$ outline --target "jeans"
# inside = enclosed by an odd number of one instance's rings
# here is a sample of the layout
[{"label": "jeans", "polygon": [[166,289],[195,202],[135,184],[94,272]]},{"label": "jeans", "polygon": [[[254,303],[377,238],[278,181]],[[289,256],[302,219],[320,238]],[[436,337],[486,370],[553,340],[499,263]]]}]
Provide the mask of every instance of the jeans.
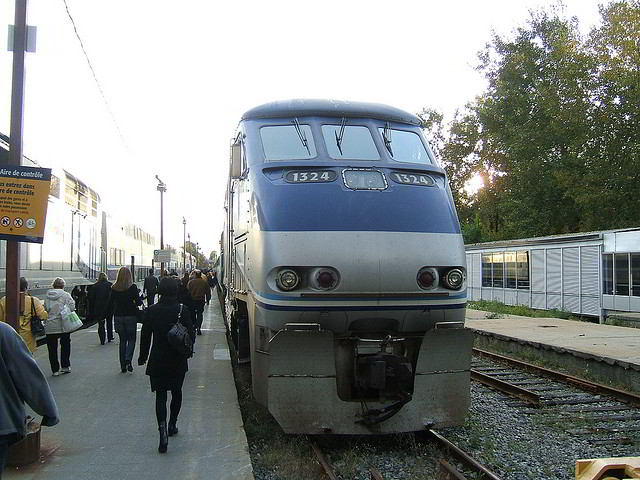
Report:
[{"label": "jeans", "polygon": [[135,348],[137,332],[137,316],[115,316],[115,329],[119,336],[120,341],[119,350],[119,354],[121,369],[125,369],[126,367],[132,360]]},{"label": "jeans", "polygon": [[205,301],[203,300],[192,300],[193,315],[192,316],[196,330],[200,330],[203,322],[203,313]]},{"label": "jeans", "polygon": [[154,292],[153,294],[149,293],[147,295],[147,306],[150,306],[154,304],[155,302],[155,298],[156,294]]},{"label": "jeans", "polygon": [[[63,369],[70,367],[70,354],[71,348],[70,333],[63,333],[59,334],[47,334],[46,336],[50,365],[53,373],[58,372],[61,365]],[[60,359],[60,363],[58,360],[58,340],[60,341],[61,348]]]},{"label": "jeans", "polygon": [[[113,340],[114,336],[113,335],[113,318],[114,317],[110,316],[105,319],[98,321],[98,333],[101,344],[105,344],[105,338],[109,341]],[[106,324],[106,336],[105,333],[105,322]]]}]

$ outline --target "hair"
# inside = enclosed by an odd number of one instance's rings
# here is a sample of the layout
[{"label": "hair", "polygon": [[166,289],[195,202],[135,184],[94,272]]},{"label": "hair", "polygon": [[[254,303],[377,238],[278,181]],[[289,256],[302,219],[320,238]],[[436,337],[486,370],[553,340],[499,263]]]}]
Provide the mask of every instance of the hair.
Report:
[{"label": "hair", "polygon": [[104,281],[108,280],[106,273],[102,272],[100,272],[98,276],[98,281]]},{"label": "hair", "polygon": [[186,272],[185,271],[181,280],[182,284],[186,287],[188,283],[190,278],[188,273]]},{"label": "hair", "polygon": [[159,283],[158,290],[158,294],[162,296],[173,297],[177,297],[178,286],[178,282],[174,278],[168,277],[163,277]]},{"label": "hair", "polygon": [[148,272],[149,275],[153,275],[154,271],[153,267],[152,269],[151,267]]},{"label": "hair", "polygon": [[112,289],[118,291],[125,291],[129,289],[133,285],[133,281],[131,271],[126,266],[122,266],[118,271],[115,283],[112,285]]},{"label": "hair", "polygon": [[25,292],[27,290],[28,286],[28,282],[25,277],[20,277],[19,284],[19,289],[21,292]]},{"label": "hair", "polygon": [[65,285],[65,281],[64,279],[60,277],[56,277],[53,281],[52,284],[52,288],[57,289],[64,289]]}]

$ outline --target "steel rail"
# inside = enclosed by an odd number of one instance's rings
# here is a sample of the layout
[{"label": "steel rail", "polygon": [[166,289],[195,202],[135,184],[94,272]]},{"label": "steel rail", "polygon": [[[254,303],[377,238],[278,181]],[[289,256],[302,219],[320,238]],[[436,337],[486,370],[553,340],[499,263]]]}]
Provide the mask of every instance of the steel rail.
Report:
[{"label": "steel rail", "polygon": [[445,460],[440,459],[439,463],[440,467],[440,479],[445,480],[467,480],[465,476],[460,473],[457,469]]},{"label": "steel rail", "polygon": [[369,470],[371,480],[384,480],[384,479],[381,473],[376,469],[372,467]]},{"label": "steel rail", "polygon": [[447,449],[457,458],[464,463],[470,468],[477,472],[479,472],[488,480],[500,480],[502,479],[474,459],[468,454],[441,435],[432,429],[427,430],[428,434],[442,446]]},{"label": "steel rail", "polygon": [[339,480],[339,479],[330,463],[328,461],[323,453],[315,442],[311,441],[311,446],[315,454],[318,461],[322,467],[324,471],[330,480]]},{"label": "steel rail", "polygon": [[479,349],[473,348],[474,353],[494,359],[500,360],[519,367],[530,369],[556,379],[573,384],[579,388],[609,395],[619,400],[636,406],[640,406],[640,395],[636,394],[612,387],[600,384],[542,367],[510,357]]},{"label": "steel rail", "polygon": [[518,398],[533,406],[538,407],[541,405],[541,400],[539,395],[535,393],[523,388],[504,381],[492,376],[481,373],[471,368],[471,378],[476,381],[490,387],[494,388],[510,395]]}]

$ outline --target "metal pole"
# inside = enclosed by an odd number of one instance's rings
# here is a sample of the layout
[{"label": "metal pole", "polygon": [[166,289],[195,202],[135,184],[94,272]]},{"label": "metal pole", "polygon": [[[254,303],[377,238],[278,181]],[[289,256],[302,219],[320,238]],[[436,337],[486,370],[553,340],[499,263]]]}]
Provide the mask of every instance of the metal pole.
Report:
[{"label": "metal pole", "polygon": [[193,268],[192,263],[192,253],[191,255],[192,246],[190,238],[190,234],[187,234],[190,246],[190,270],[194,269]]},{"label": "metal pole", "polygon": [[186,220],[183,216],[183,273],[186,272],[186,224]]},{"label": "metal pole", "polygon": [[[160,193],[161,205],[161,223],[160,242],[161,250],[164,250],[163,235],[163,192],[161,189]],[[161,276],[163,275],[164,271],[164,262],[161,262]]]},{"label": "metal pole", "polygon": [[[13,61],[12,86],[9,161],[9,165],[18,166],[22,164],[22,138],[24,95],[24,63],[27,31],[26,26],[27,0],[16,0],[15,5],[14,37],[13,42]],[[18,329],[19,308],[20,242],[8,240],[6,251],[6,281],[5,285],[6,299],[6,320],[14,329]]]}]

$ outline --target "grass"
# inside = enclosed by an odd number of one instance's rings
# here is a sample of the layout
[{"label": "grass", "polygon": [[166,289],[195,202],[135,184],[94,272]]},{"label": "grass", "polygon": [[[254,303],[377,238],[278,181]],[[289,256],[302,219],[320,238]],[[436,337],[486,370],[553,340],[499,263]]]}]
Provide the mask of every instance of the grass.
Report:
[{"label": "grass", "polygon": [[469,301],[466,306],[471,309],[491,312],[492,316],[488,316],[488,318],[500,318],[500,315],[515,315],[528,317],[549,318],[556,318],[583,321],[593,321],[564,311],[554,309],[552,310],[538,310],[522,305],[506,305],[497,301],[491,301],[481,300],[479,301]]}]

